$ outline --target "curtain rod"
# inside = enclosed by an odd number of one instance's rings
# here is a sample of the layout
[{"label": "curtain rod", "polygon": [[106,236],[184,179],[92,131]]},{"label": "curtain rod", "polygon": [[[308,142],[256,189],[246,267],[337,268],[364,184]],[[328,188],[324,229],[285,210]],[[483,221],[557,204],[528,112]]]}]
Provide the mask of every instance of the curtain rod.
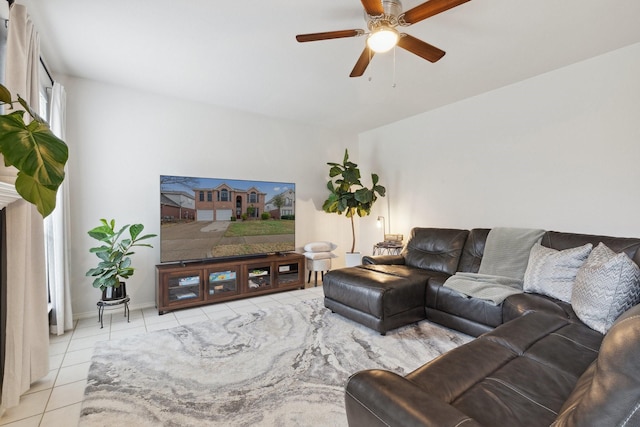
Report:
[{"label": "curtain rod", "polygon": [[39,60],[44,70],[52,85],[55,83],[55,82],[46,65],[42,57],[43,56],[39,56]]}]

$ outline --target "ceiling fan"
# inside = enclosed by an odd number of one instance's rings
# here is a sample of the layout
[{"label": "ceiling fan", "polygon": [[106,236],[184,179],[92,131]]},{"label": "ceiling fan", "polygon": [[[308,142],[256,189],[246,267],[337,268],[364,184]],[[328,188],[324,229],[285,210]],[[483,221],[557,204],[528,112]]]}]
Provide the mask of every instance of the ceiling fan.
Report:
[{"label": "ceiling fan", "polygon": [[296,35],[296,41],[304,42],[353,37],[367,35],[367,43],[349,77],[358,77],[363,75],[375,53],[380,53],[388,51],[396,45],[433,63],[439,60],[445,55],[444,51],[405,33],[400,33],[395,27],[402,26],[406,27],[462,4],[470,0],[429,0],[403,13],[400,0],[361,0],[365,11],[368,33],[361,29],[344,30]]}]

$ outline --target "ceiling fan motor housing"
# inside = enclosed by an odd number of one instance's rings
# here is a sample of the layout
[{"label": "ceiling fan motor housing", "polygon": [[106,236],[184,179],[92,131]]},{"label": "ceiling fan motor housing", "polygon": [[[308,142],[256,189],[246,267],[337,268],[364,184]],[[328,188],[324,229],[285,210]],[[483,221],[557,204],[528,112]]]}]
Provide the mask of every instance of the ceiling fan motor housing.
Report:
[{"label": "ceiling fan motor housing", "polygon": [[382,0],[384,15],[372,16],[364,12],[367,26],[370,31],[373,31],[383,25],[393,27],[399,25],[398,18],[402,11],[402,5],[400,0]]}]

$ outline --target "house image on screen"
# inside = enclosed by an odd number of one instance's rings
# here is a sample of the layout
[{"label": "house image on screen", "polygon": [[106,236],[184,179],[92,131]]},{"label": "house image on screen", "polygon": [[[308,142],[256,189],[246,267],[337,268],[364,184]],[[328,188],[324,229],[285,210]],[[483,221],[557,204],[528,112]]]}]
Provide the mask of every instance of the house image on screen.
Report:
[{"label": "house image on screen", "polygon": [[160,195],[161,216],[162,222],[170,222],[178,220],[194,220],[196,213],[194,196],[186,192],[176,191],[162,191]]},{"label": "house image on screen", "polygon": [[265,208],[267,212],[269,212],[271,217],[274,218],[279,219],[283,217],[291,216],[291,217],[295,215],[295,191],[291,189],[287,189],[286,191],[278,194],[265,203]]},{"label": "house image on screen", "polygon": [[232,216],[237,219],[241,218],[243,214],[247,214],[247,218],[259,218],[261,214],[265,211],[265,199],[266,193],[260,192],[256,187],[251,187],[245,190],[233,188],[225,183],[213,188],[194,188],[196,215],[196,221],[226,221],[231,220]]}]

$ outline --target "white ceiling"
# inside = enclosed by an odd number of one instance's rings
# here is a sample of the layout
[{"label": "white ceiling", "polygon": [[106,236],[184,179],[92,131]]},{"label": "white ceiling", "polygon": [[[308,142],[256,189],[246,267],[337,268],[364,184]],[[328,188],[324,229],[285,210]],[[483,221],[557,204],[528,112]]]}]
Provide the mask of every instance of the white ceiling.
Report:
[{"label": "white ceiling", "polygon": [[[403,30],[446,51],[444,58],[433,64],[399,48],[395,53],[375,55],[364,77],[350,79],[349,74],[364,47],[365,37],[296,43],[295,34],[358,28],[365,28],[362,4],[357,0],[228,0],[17,0],[27,6],[40,33],[43,54],[54,75],[60,73],[295,121],[320,125],[348,132],[359,132],[371,129],[635,43],[640,42],[640,0],[473,0]],[[421,4],[423,0],[403,0],[405,10]]]}]

